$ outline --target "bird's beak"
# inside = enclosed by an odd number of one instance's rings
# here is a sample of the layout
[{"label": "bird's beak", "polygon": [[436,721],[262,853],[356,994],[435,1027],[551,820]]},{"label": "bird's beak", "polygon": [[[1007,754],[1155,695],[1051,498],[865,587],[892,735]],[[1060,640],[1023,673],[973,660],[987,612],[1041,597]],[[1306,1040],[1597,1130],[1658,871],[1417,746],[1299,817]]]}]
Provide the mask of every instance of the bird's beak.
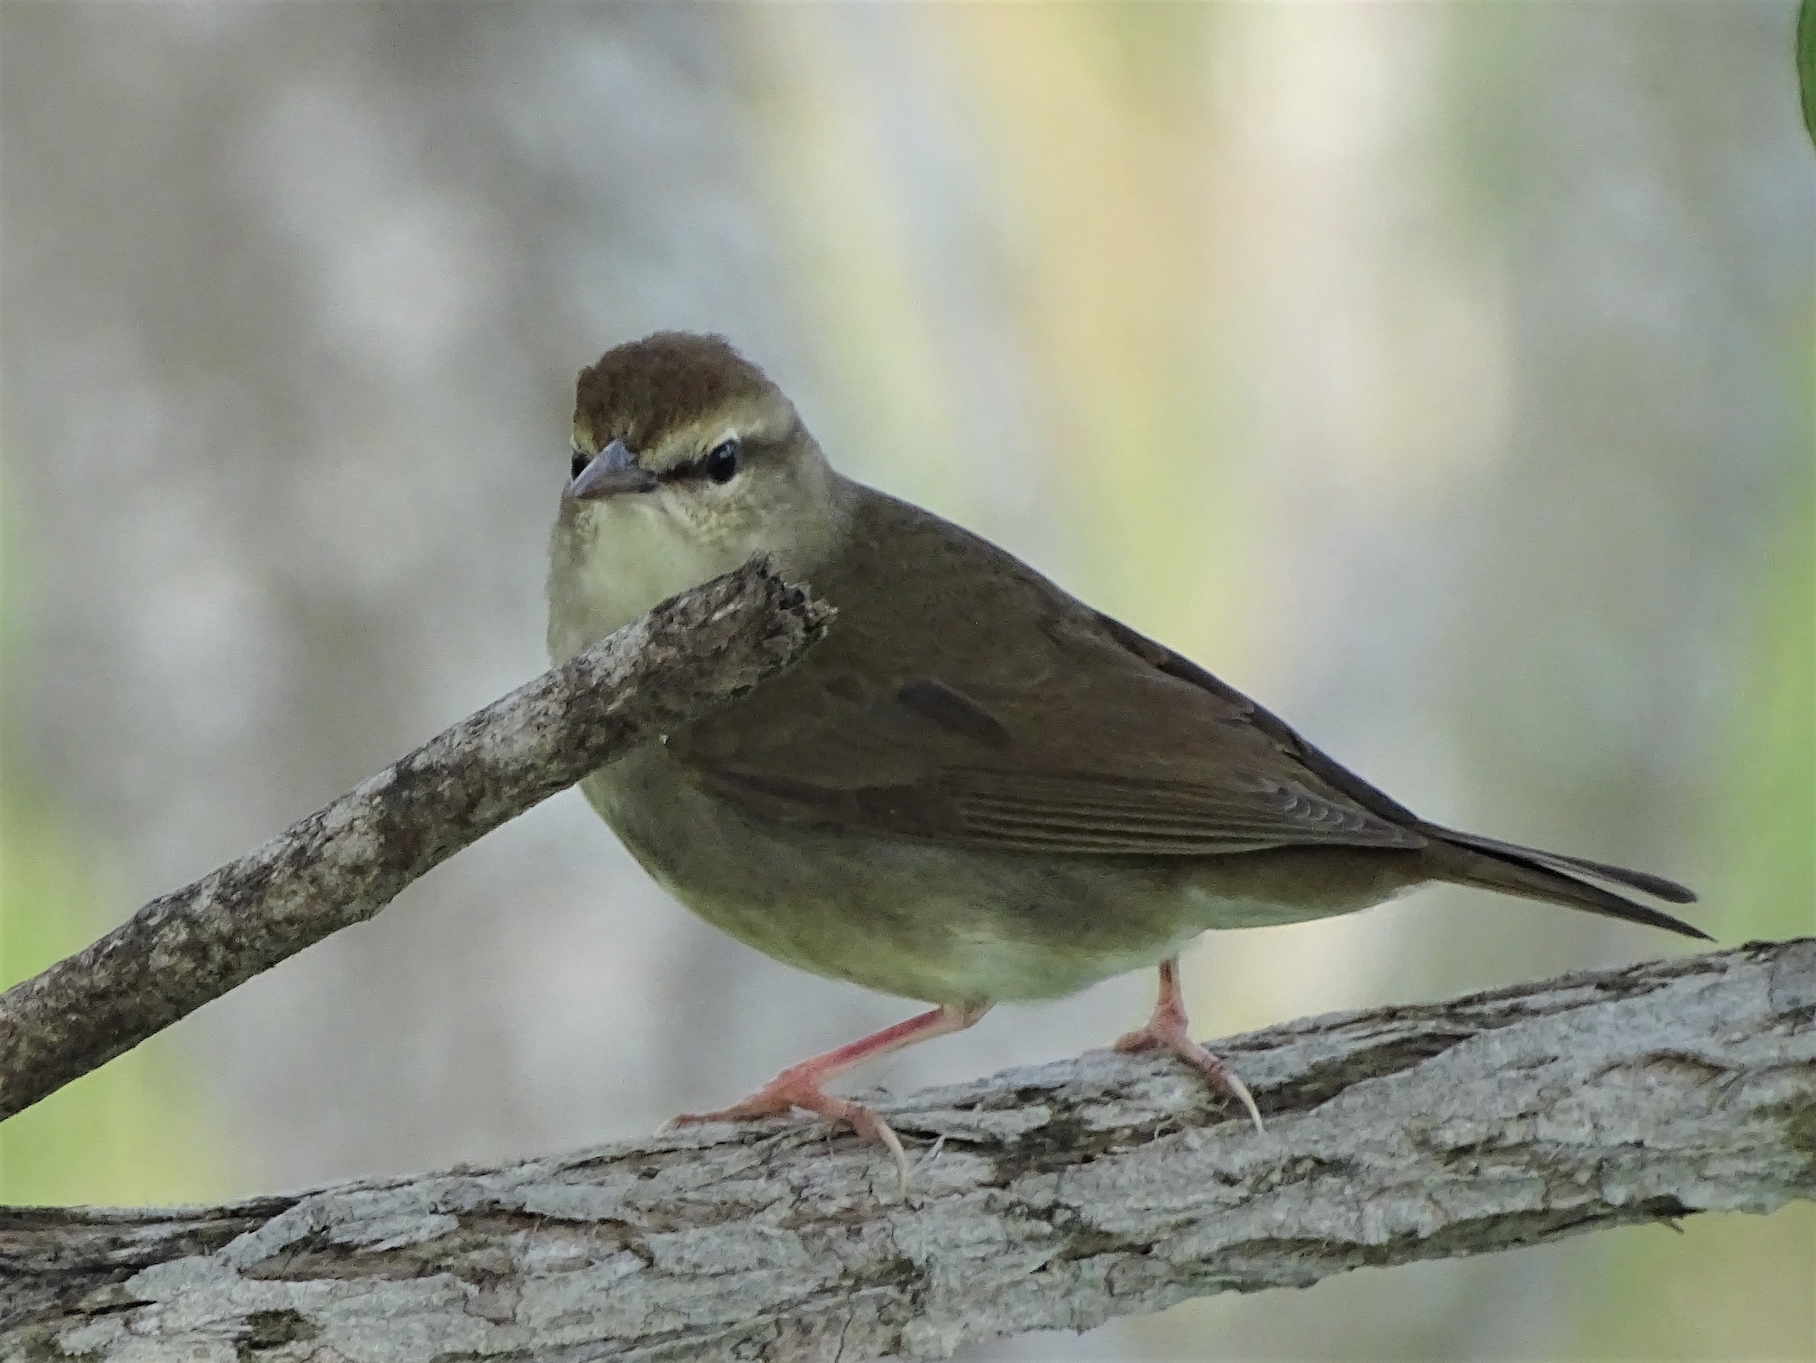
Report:
[{"label": "bird's beak", "polygon": [[601,500],[621,493],[650,491],[658,486],[658,479],[639,465],[622,440],[613,440],[592,459],[568,487],[567,495],[576,500]]}]

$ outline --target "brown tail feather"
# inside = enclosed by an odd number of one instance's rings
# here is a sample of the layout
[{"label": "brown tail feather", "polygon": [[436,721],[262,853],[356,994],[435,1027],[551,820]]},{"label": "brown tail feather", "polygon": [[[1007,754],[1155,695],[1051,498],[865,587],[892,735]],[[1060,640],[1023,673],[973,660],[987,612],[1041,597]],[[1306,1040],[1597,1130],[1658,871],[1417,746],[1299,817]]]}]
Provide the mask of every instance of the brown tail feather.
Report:
[{"label": "brown tail feather", "polygon": [[1628,886],[1667,901],[1680,904],[1695,902],[1698,895],[1682,885],[1656,875],[1583,858],[1524,847],[1477,835],[1430,827],[1421,829],[1446,841],[1484,852],[1492,858],[1503,858],[1522,865],[1546,868],[1568,876],[1575,873]]},{"label": "brown tail feather", "polygon": [[1652,893],[1673,902],[1692,902],[1696,895],[1678,884],[1644,873],[1432,827],[1424,829],[1435,841],[1425,850],[1440,878],[1522,897],[1560,904],[1619,919],[1666,929],[1697,939],[1714,940],[1701,930],[1670,915],[1583,880],[1569,870],[1597,876]]}]

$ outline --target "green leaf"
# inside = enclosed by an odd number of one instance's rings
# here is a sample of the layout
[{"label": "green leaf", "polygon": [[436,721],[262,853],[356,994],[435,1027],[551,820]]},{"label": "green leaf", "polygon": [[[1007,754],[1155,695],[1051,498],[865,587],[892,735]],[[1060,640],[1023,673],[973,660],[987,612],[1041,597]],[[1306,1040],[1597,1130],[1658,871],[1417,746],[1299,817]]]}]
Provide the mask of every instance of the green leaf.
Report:
[{"label": "green leaf", "polygon": [[1816,0],[1801,0],[1796,31],[1796,57],[1804,121],[1813,141],[1816,142]]}]

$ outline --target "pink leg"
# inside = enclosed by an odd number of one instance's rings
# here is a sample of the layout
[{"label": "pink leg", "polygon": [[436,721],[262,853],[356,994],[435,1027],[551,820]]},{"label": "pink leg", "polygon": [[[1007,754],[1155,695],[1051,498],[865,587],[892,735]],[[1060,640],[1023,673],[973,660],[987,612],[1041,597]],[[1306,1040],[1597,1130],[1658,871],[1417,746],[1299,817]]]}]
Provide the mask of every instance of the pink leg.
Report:
[{"label": "pink leg", "polygon": [[1163,961],[1159,968],[1160,986],[1155,1011],[1146,1026],[1119,1039],[1114,1046],[1116,1051],[1133,1052],[1155,1048],[1169,1049],[1201,1072],[1213,1086],[1235,1097],[1243,1104],[1257,1131],[1265,1133],[1257,1106],[1247,1088],[1224,1061],[1190,1038],[1186,1011],[1178,980],[1178,957]]},{"label": "pink leg", "polygon": [[788,1068],[753,1095],[724,1110],[676,1116],[669,1125],[752,1119],[782,1114],[798,1108],[833,1122],[848,1123],[861,1135],[886,1145],[896,1163],[904,1192],[908,1186],[909,1169],[906,1155],[898,1137],[883,1119],[862,1105],[826,1094],[821,1085],[848,1069],[916,1043],[971,1027],[991,1008],[989,1001],[971,1001],[941,1006]]}]

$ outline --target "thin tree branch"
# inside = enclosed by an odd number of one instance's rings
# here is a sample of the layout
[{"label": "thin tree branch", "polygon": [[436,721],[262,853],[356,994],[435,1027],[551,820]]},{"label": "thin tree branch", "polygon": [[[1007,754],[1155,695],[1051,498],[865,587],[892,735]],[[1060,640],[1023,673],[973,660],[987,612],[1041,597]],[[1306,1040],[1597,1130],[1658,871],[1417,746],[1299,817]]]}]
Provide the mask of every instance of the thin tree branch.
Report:
[{"label": "thin tree branch", "polygon": [[756,562],[664,603],[640,620],[445,731],[386,770],[239,859],[148,905],[98,942],[0,995],[0,1118],[8,1117],[328,934],[373,916],[410,882],[489,831],[647,739],[733,698],[794,663],[826,630],[832,609]]},{"label": "thin tree branch", "polygon": [[1309,1283],[1355,1267],[1479,1253],[1712,1209],[1764,1212],[1816,1193],[1816,938],[1569,976],[1435,1004],[1308,1019],[1218,1044],[1243,1072],[1269,1122],[1265,1136],[1174,1061],[1103,1053],[877,1104],[900,1133],[920,1135],[914,1197],[901,1202],[888,1155],[813,1120],[708,1127],[498,1168],[380,1180],[208,1209],[0,1211],[0,1361],[223,1359],[380,1362],[421,1359],[834,1360],[945,1355],[963,1343],[1042,1328],[1086,1329],[1116,1315],[1157,1310],[1189,1297]]}]

